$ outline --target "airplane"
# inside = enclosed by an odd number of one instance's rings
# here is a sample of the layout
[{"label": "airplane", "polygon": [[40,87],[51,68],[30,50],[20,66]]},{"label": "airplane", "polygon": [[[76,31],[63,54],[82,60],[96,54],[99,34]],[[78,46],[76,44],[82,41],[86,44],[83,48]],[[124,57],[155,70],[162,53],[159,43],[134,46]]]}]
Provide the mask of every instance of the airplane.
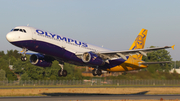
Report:
[{"label": "airplane", "polygon": [[[22,48],[22,52],[23,56],[21,58],[22,61],[26,61],[27,59],[25,55],[30,54],[30,60],[31,64],[42,67],[51,67],[52,63],[52,61],[56,60],[58,61],[61,68],[58,72],[58,76],[63,76],[63,77],[67,76],[67,71],[63,69],[64,65],[64,61],[65,62],[81,66],[88,66],[93,68],[92,73],[95,77],[96,75],[100,76],[102,74],[102,70],[110,72],[122,72],[136,70],[140,69],[147,68],[148,64],[163,63],[169,63],[169,61],[159,62],[146,62],[142,61],[142,55],[147,56],[147,53],[158,50],[163,49],[172,48],[174,51],[174,45],[170,46],[151,48],[144,49],[146,39],[148,30],[146,29],[142,29],[138,35],[129,49],[129,50],[118,51],[114,51],[100,47],[96,46],[80,41],[70,38],[56,34],[45,31],[31,27],[27,26],[18,26],[14,28],[6,35],[6,39],[12,44],[18,47]],[[29,50],[33,51],[38,53],[28,53],[27,53],[28,49]]]}]

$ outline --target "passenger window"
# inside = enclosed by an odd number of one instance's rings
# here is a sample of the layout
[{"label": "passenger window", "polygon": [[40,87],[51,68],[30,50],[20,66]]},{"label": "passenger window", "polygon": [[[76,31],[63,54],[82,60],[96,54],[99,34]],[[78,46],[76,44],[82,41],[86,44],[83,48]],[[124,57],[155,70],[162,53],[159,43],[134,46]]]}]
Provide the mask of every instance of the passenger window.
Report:
[{"label": "passenger window", "polygon": [[23,29],[23,30],[26,34],[26,30]]},{"label": "passenger window", "polygon": [[24,31],[22,29],[18,29],[22,32]]}]

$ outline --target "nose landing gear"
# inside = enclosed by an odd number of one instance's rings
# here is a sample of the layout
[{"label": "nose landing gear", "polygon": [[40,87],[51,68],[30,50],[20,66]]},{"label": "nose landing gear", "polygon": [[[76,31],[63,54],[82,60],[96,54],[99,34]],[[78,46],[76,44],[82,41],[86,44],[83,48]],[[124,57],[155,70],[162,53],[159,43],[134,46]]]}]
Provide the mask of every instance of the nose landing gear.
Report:
[{"label": "nose landing gear", "polygon": [[25,48],[22,48],[24,49],[20,52],[23,52],[23,56],[21,57],[21,61],[26,61],[27,60],[26,56],[25,56],[27,51],[29,50]]}]

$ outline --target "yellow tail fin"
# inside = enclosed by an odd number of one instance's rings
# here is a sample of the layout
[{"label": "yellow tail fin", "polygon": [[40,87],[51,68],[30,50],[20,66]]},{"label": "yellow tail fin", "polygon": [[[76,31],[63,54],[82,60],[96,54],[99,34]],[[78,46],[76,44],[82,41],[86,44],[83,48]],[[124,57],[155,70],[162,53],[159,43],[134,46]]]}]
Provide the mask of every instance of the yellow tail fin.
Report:
[{"label": "yellow tail fin", "polygon": [[[148,30],[144,29],[142,29],[134,41],[129,50],[142,49],[144,49],[146,38]],[[141,60],[142,58],[142,54],[138,54],[140,55],[133,55],[133,57]]]}]

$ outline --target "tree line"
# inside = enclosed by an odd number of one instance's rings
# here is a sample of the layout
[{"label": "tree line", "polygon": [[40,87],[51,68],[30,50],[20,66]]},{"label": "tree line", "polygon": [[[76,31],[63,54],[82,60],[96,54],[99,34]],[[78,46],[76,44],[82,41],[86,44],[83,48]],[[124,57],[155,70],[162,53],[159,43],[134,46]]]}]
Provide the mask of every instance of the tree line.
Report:
[{"label": "tree line", "polygon": [[[5,55],[4,51],[0,51],[0,80],[15,80],[19,79],[16,77],[20,76],[21,78],[21,80],[59,80],[63,79],[74,80],[88,79],[93,77],[84,77],[82,76],[82,72],[86,70],[84,69],[74,68],[77,66],[67,63],[65,63],[64,68],[65,69],[69,72],[68,73],[67,77],[59,77],[58,74],[58,70],[60,70],[60,66],[58,65],[58,61],[53,61],[53,63],[51,67],[47,67],[45,68],[37,66],[31,64],[29,60],[30,55],[27,55],[27,61],[22,62],[20,58],[21,58],[21,56],[18,52],[17,50],[8,50],[6,54]],[[157,64],[149,65],[148,68],[147,68],[140,70],[140,72],[136,74],[129,73],[126,75],[122,75],[114,77],[114,76],[107,77],[107,78],[114,79],[148,79],[146,78],[153,79],[171,79],[169,78],[176,79],[180,79],[180,78],[179,74],[173,76],[168,72],[174,67],[180,67],[180,61],[176,61],[176,65],[175,62],[174,62],[167,64]],[[163,49],[161,50],[154,51],[152,52],[147,54],[147,57],[143,56],[143,60],[147,62],[158,61],[172,61],[172,60],[171,56],[167,50]],[[9,65],[13,65],[13,70],[10,70]],[[151,48],[155,47],[153,46],[149,47]],[[169,76],[170,74],[171,76],[171,77]],[[165,73],[167,74],[162,74]],[[170,77],[165,77],[168,76]]]},{"label": "tree line", "polygon": [[[59,77],[58,74],[58,70],[60,70],[60,66],[58,65],[58,61],[54,60],[51,67],[42,68],[44,67],[42,67],[36,66],[31,64],[29,60],[30,56],[29,55],[25,55],[27,56],[27,60],[25,61],[21,61],[20,57],[21,57],[17,50],[8,50],[6,55],[4,52],[5,51],[0,51],[0,73],[3,72],[4,72],[2,76],[4,75],[8,80],[16,80],[18,79],[17,76],[21,76],[21,80],[56,80],[65,79],[69,79],[73,80],[82,79],[81,70],[77,68],[74,67],[76,66],[71,64],[65,63],[64,67],[68,72],[68,73],[67,77]],[[9,65],[13,65],[13,70],[10,70]],[[1,80],[3,80],[2,78]]]}]

